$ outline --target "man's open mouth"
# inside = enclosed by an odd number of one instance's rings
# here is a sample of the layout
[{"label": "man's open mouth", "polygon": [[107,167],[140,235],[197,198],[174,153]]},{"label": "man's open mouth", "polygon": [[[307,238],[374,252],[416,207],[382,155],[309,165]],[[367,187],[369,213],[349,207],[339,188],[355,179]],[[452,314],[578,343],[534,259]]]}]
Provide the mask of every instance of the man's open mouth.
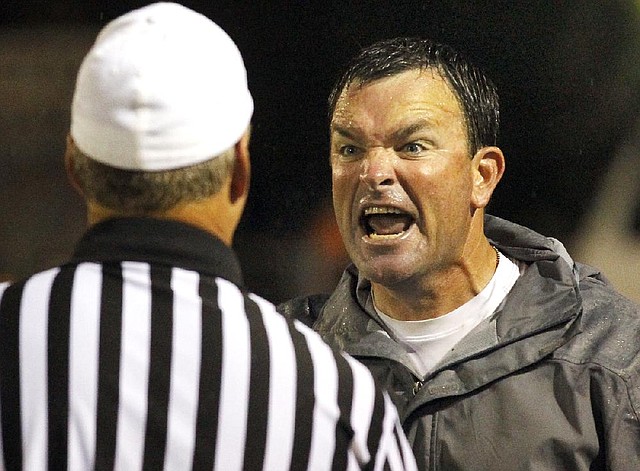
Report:
[{"label": "man's open mouth", "polygon": [[398,237],[405,233],[411,226],[414,222],[413,216],[399,209],[390,207],[373,206],[365,209],[361,218],[361,224],[368,237],[375,238],[393,238]]}]

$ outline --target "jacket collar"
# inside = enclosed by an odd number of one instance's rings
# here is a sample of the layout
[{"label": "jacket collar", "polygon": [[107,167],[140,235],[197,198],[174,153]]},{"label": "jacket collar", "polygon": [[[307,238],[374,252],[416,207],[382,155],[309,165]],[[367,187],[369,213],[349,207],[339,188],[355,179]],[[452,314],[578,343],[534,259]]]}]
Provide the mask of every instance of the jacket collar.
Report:
[{"label": "jacket collar", "polygon": [[89,261],[102,263],[106,262],[135,261],[156,263],[193,270],[202,273],[227,279],[237,285],[242,287],[242,276],[239,262],[232,249],[211,234],[200,229],[177,221],[148,218],[120,218],[105,221],[92,226],[80,240],[76,246],[72,261],[77,262]]},{"label": "jacket collar", "polygon": [[546,237],[528,228],[506,220],[490,215],[485,215],[484,224],[484,230],[487,237],[491,242],[497,245],[499,249],[512,258],[527,262],[535,262],[543,260],[555,261],[560,258],[570,267],[575,270],[575,263],[562,243],[553,237]]},{"label": "jacket collar", "polygon": [[[527,262],[529,266],[514,286],[508,296],[492,317],[476,328],[446,357],[427,380],[427,386],[418,394],[428,400],[450,395],[464,394],[533,363],[550,354],[579,332],[579,323],[575,322],[581,311],[582,302],[578,288],[574,263],[558,241],[544,237],[532,230],[488,215],[485,228],[487,236],[502,251],[511,257]],[[404,350],[385,329],[370,303],[370,283],[360,277],[356,268],[351,265],[345,272],[339,286],[327,302],[320,317],[314,326],[326,339],[335,343],[352,355],[360,357],[384,357],[408,365]]]}]

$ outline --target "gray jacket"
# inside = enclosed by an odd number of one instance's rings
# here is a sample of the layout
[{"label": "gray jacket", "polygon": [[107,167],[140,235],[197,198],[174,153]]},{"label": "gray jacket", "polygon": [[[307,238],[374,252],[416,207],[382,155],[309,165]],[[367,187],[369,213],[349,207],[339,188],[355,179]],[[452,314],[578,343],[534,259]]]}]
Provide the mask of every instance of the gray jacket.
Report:
[{"label": "gray jacket", "polygon": [[640,315],[638,307],[611,288],[596,269],[573,262],[562,245],[531,230],[498,218],[486,216],[485,227],[486,236],[504,253],[529,265],[502,304],[491,317],[468,334],[423,382],[417,378],[403,349],[386,330],[372,308],[369,283],[361,278],[353,265],[346,270],[337,288],[330,297],[299,298],[283,304],[279,310],[312,325],[328,342],[341,348],[363,362],[392,394],[400,410],[402,420],[421,468],[432,471],[602,470],[619,471],[640,470]]}]

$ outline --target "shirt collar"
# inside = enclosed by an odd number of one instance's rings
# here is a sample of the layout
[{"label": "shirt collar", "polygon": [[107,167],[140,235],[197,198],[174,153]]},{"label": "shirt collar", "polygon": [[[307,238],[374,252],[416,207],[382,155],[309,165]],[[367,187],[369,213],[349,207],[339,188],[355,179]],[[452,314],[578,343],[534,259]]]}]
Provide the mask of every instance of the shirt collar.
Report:
[{"label": "shirt collar", "polygon": [[219,239],[209,233],[194,226],[176,221],[151,218],[119,218],[104,221],[91,227],[77,243],[72,260],[76,262],[90,261],[95,262],[137,261],[156,263],[193,270],[202,273],[224,278],[239,286],[243,284],[240,264],[235,253]]}]

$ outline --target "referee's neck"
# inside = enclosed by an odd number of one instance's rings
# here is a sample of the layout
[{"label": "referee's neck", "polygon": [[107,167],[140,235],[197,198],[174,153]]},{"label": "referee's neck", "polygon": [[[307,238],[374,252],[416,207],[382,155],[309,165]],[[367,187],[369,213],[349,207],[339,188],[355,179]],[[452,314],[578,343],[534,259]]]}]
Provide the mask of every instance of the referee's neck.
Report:
[{"label": "referee's neck", "polygon": [[233,236],[241,214],[238,214],[237,208],[233,205],[224,202],[224,189],[215,195],[201,200],[178,204],[166,211],[158,212],[138,212],[120,211],[105,207],[93,201],[87,202],[87,219],[89,227],[107,220],[128,217],[149,217],[158,219],[178,221],[201,229],[210,233],[230,247],[232,246]]}]

